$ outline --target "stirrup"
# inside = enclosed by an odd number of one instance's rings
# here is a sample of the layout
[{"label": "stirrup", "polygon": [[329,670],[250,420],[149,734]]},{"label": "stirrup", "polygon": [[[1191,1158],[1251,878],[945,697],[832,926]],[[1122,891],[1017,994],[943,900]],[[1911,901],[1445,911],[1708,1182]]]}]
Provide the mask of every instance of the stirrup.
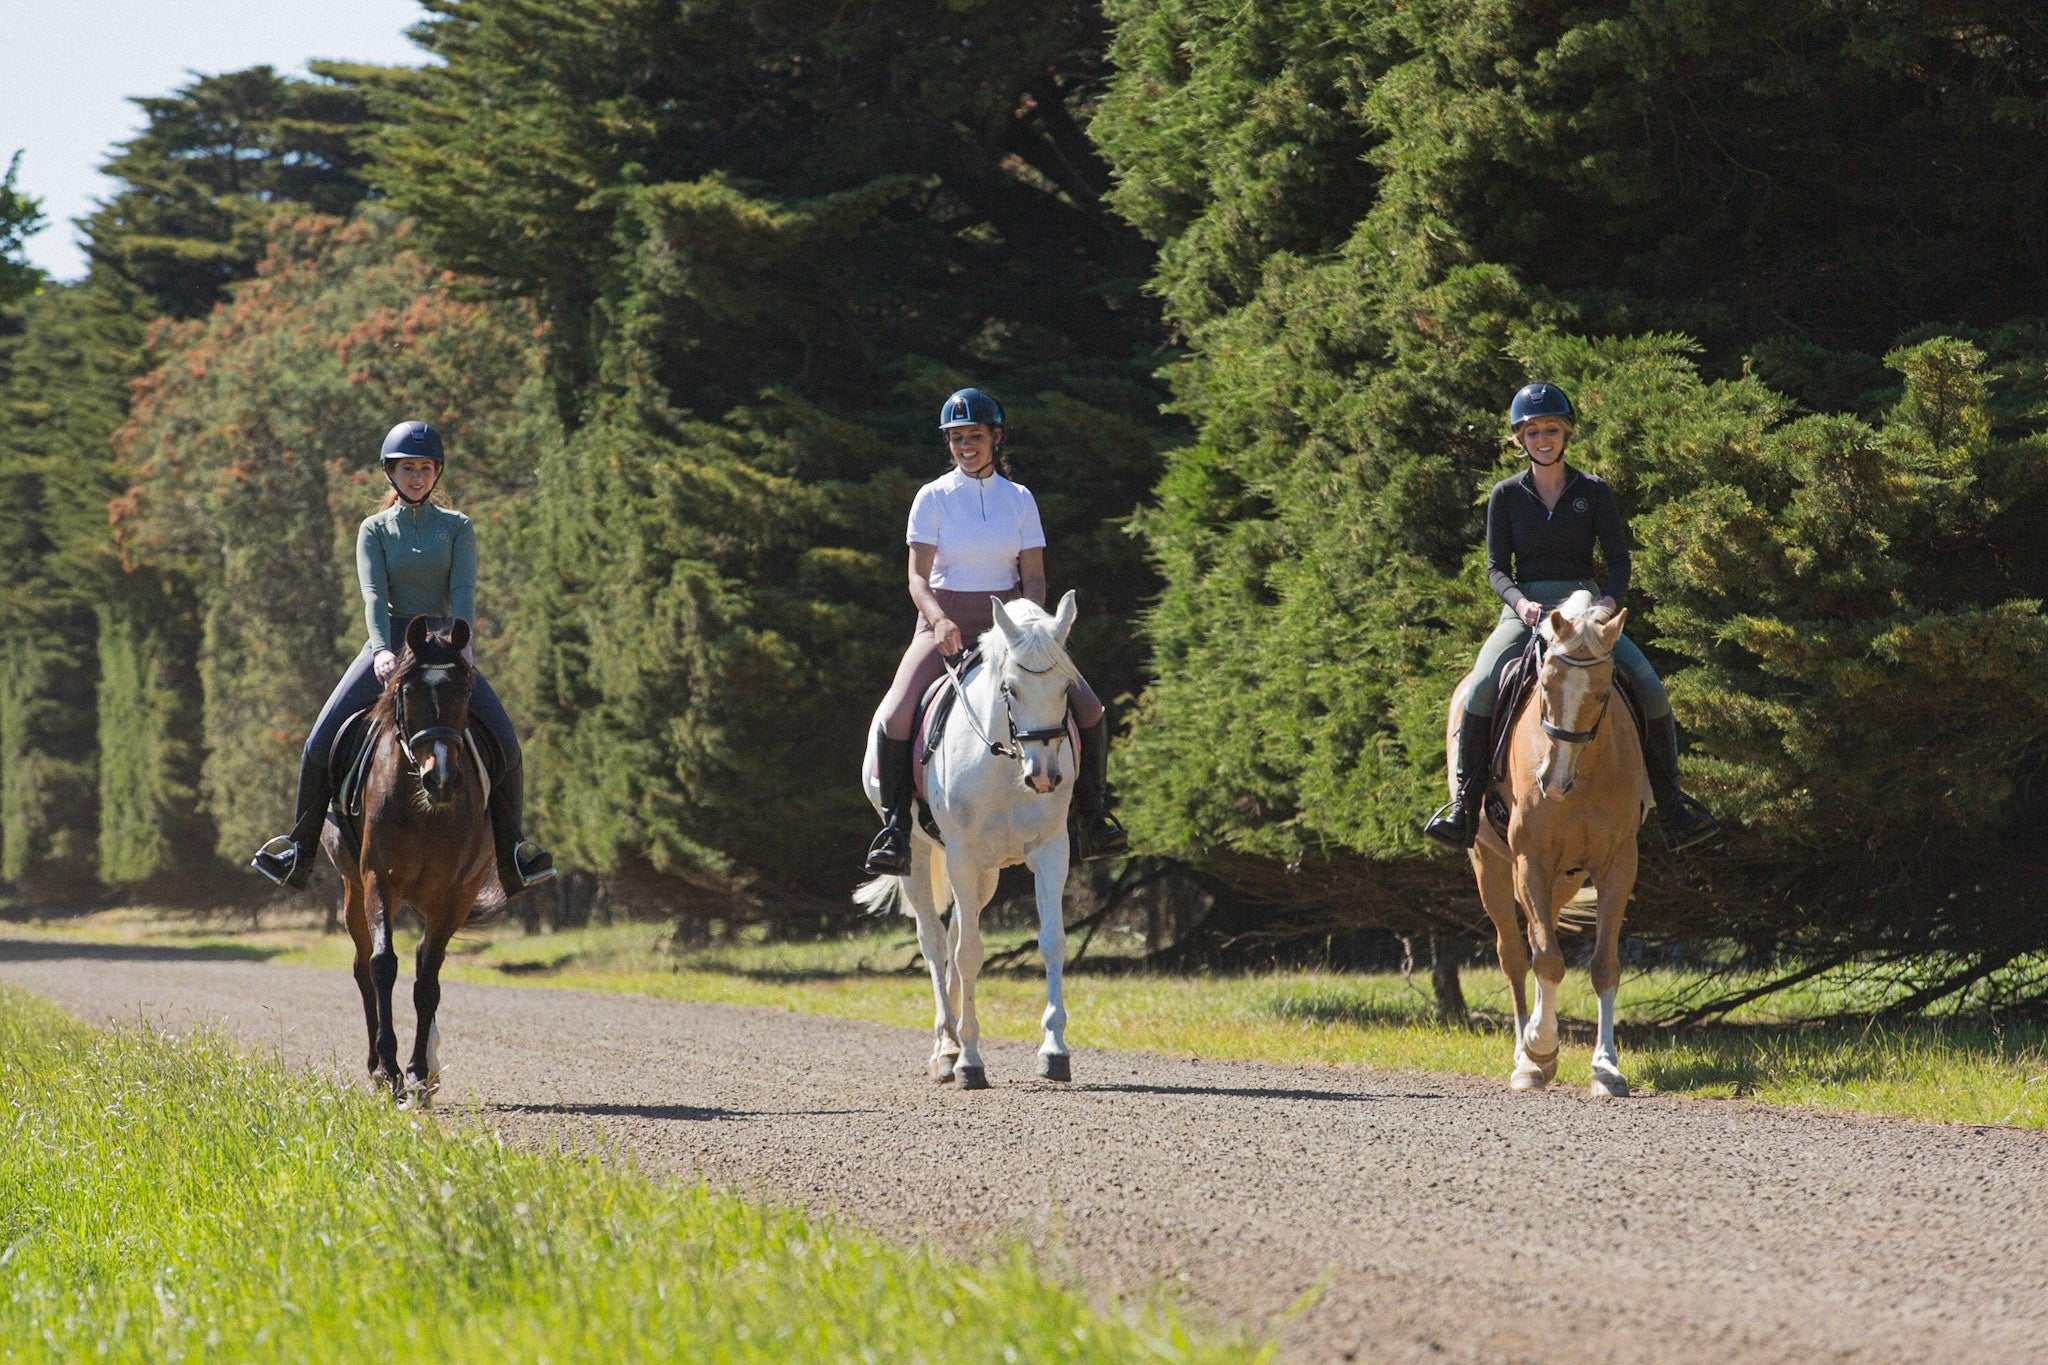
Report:
[{"label": "stirrup", "polygon": [[871,844],[864,861],[864,871],[871,876],[906,876],[910,870],[909,834],[891,821],[878,832]]},{"label": "stirrup", "polygon": [[1478,812],[1470,810],[1465,811],[1465,819],[1462,823],[1451,819],[1451,810],[1460,804],[1455,798],[1437,809],[1425,824],[1424,836],[1444,846],[1462,851],[1473,848],[1477,838]]},{"label": "stirrup", "polygon": [[1103,858],[1127,856],[1130,849],[1129,835],[1111,813],[1103,811],[1094,815],[1079,817],[1075,823],[1076,862]]},{"label": "stirrup", "polygon": [[284,886],[297,861],[297,847],[289,836],[276,836],[266,842],[253,856],[248,866],[276,885]]},{"label": "stirrup", "polygon": [[[1720,823],[1700,802],[1680,792],[1676,807],[1662,822],[1667,851],[1677,852],[1696,845],[1710,838],[1720,830]],[[1677,825],[1689,815],[1704,823],[1695,823],[1689,833],[1680,831]]]},{"label": "stirrup", "polygon": [[534,840],[522,839],[515,847],[512,858],[522,891],[555,879],[557,872],[552,854]]}]

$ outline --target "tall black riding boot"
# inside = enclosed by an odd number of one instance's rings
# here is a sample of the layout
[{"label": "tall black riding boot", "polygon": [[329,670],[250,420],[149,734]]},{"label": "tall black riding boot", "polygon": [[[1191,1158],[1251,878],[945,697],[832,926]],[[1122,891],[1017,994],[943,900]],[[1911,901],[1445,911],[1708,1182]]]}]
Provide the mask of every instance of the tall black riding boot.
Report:
[{"label": "tall black riding boot", "polygon": [[1129,836],[1107,808],[1108,798],[1106,767],[1109,744],[1109,715],[1106,707],[1103,716],[1093,725],[1080,729],[1080,746],[1072,808],[1072,833],[1076,861],[1129,855]]},{"label": "tall black riding boot", "polygon": [[914,783],[912,764],[914,739],[897,740],[878,730],[876,735],[879,785],[885,825],[874,839],[865,859],[864,870],[872,876],[905,875],[910,871],[911,822],[913,817]]},{"label": "tall black riding boot", "polygon": [[507,900],[556,876],[556,869],[551,853],[536,842],[522,837],[523,809],[523,763],[511,768],[492,784],[489,807],[499,879]]},{"label": "tall black riding boot", "polygon": [[1720,823],[1703,805],[1683,793],[1679,785],[1677,732],[1674,717],[1667,716],[1647,720],[1648,742],[1645,760],[1654,800],[1664,829],[1667,848],[1675,852],[1703,841],[1718,831]]},{"label": "tall black riding boot", "polygon": [[1475,715],[1468,711],[1462,717],[1452,760],[1455,785],[1453,799],[1432,815],[1424,830],[1426,836],[1450,848],[1469,849],[1475,843],[1488,776],[1491,715]]},{"label": "tall black riding boot", "polygon": [[273,882],[291,889],[303,889],[310,881],[319,851],[320,835],[331,796],[327,766],[309,756],[302,759],[297,792],[295,821],[291,834],[268,840],[251,859],[250,867]]}]

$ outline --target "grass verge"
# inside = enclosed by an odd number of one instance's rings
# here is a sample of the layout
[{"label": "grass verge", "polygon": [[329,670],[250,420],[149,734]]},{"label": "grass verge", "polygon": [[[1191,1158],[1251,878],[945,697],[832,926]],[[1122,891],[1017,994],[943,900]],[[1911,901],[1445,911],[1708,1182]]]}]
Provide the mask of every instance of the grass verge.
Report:
[{"label": "grass verge", "polygon": [[[1697,976],[1660,970],[1625,972],[1619,1000],[1624,1069],[1639,1089],[1926,1120],[2048,1128],[2048,1030],[2039,1022],[1933,1018],[1899,1025],[1846,1025],[1819,1021],[1872,1004],[1850,978],[1819,978],[1740,1009],[1724,1026],[1673,1031],[1642,1023],[1700,982]],[[1069,975],[1069,1043],[1076,1048],[1123,1048],[1207,1057],[1450,1072],[1504,1080],[1509,1064],[1506,985],[1496,970],[1465,971],[1465,992],[1482,1022],[1472,1031],[1437,1026],[1424,983],[1389,973],[1282,972],[1181,976]],[[815,943],[744,943],[678,952],[661,924],[631,924],[529,936],[506,924],[458,940],[446,971],[452,979],[614,991],[683,1000],[775,1008],[920,1027],[931,1018],[929,993],[907,921],[860,936]],[[246,933],[140,911],[121,910],[36,933],[249,956],[345,971],[351,951],[345,938],[304,925]],[[1036,1041],[1044,988],[1032,955],[1021,972],[984,976],[978,995],[985,1034]],[[1583,970],[1567,974],[1561,1005],[1569,1040],[1560,1081],[1582,1087],[1588,1080],[1588,1039],[1594,1004]],[[1021,931],[991,942],[996,949],[1024,941]]]},{"label": "grass verge", "polygon": [[19,993],[0,988],[0,1356],[21,1361],[351,1360],[1186,1361],[1263,1358],[1264,1351],[1192,1342],[1161,1306],[1108,1317],[1040,1277],[1024,1252],[983,1268],[884,1243],[828,1222],[580,1160],[510,1151],[485,1132],[398,1113],[368,1095],[250,1061],[221,1041],[90,1030]]}]

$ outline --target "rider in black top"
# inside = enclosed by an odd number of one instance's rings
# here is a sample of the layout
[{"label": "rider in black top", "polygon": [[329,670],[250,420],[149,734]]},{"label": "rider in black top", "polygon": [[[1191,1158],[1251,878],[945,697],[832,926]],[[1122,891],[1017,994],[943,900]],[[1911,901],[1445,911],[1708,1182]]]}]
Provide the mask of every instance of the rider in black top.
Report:
[{"label": "rider in black top", "polygon": [[[1630,584],[1629,534],[1610,485],[1563,462],[1576,416],[1569,399],[1557,386],[1538,383],[1520,390],[1510,408],[1510,426],[1531,467],[1491,489],[1487,512],[1488,580],[1504,604],[1497,626],[1482,647],[1465,688],[1465,706],[1451,759],[1455,780],[1454,798],[1431,817],[1424,834],[1450,847],[1469,848],[1476,837],[1482,799],[1488,780],[1489,742],[1501,668],[1521,652],[1544,610],[1557,606],[1576,591],[1601,592],[1597,605],[1611,615]],[[1675,850],[1707,838],[1719,828],[1713,816],[1679,789],[1676,727],[1667,692],[1637,645],[1624,634],[1614,646],[1615,665],[1627,674],[1642,705],[1648,740],[1643,758],[1668,845]],[[1604,590],[1596,584],[1595,545],[1606,565]]]}]

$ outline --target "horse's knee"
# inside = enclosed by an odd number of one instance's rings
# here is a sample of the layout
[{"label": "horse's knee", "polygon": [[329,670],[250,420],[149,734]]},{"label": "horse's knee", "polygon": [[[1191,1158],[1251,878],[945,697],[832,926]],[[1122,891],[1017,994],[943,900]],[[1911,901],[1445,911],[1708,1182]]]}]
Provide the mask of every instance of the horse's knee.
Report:
[{"label": "horse's knee", "polygon": [[1562,982],[1565,972],[1565,961],[1562,953],[1553,943],[1534,956],[1530,964],[1538,978],[1547,984],[1554,986]]}]

